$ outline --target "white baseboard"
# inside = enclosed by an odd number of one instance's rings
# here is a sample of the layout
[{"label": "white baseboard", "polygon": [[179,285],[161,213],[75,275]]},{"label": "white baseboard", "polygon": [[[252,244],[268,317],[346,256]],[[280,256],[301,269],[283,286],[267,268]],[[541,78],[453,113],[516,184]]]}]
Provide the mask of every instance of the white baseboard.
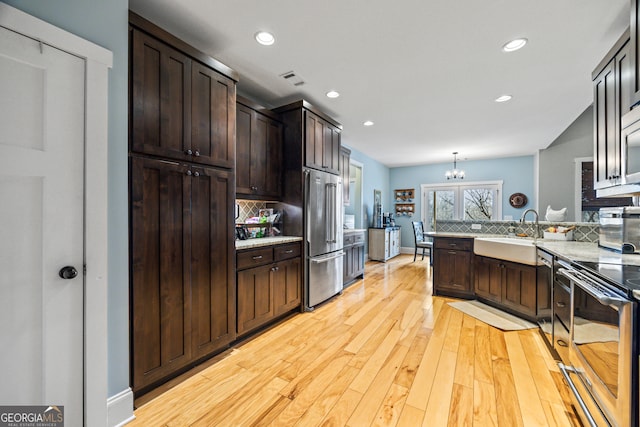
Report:
[{"label": "white baseboard", "polygon": [[400,253],[405,254],[414,254],[415,248],[413,247],[401,247],[400,249]]},{"label": "white baseboard", "polygon": [[107,399],[107,406],[108,416],[107,425],[110,427],[121,427],[135,419],[133,412],[134,400],[132,389],[128,388]]}]

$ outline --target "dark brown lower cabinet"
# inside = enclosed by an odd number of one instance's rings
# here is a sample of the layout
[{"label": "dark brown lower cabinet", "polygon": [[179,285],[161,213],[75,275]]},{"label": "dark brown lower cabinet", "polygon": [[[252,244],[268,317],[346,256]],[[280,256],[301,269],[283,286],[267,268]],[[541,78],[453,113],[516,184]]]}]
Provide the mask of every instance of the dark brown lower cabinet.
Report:
[{"label": "dark brown lower cabinet", "polygon": [[543,273],[538,278],[537,267],[487,257],[475,256],[475,293],[479,298],[489,302],[494,302],[498,306],[508,309],[529,319],[533,320],[548,311],[550,302],[548,283],[540,283]]},{"label": "dark brown lower cabinet", "polygon": [[345,233],[343,250],[345,254],[344,256],[343,271],[343,285],[347,285],[355,281],[356,279],[364,277],[365,257],[365,231],[357,231]]},{"label": "dark brown lower cabinet", "polygon": [[251,332],[284,314],[299,308],[301,303],[301,292],[302,274],[300,253],[300,243],[294,243],[237,251],[237,334],[241,335]]},{"label": "dark brown lower cabinet", "polygon": [[132,156],[130,176],[131,180],[131,350],[133,391],[137,393],[165,380],[192,364],[223,349],[235,339],[235,276],[233,268],[233,223],[234,175],[228,171],[168,161]]},{"label": "dark brown lower cabinet", "polygon": [[437,237],[434,241],[433,274],[433,286],[435,295],[441,295],[465,298],[473,298],[473,260],[474,256],[473,251],[473,239]]}]

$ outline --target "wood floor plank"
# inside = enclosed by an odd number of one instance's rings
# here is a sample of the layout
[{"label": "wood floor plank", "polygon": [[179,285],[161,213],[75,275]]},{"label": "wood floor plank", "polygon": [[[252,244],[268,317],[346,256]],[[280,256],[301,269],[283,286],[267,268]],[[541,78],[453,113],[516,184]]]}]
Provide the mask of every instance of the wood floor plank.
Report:
[{"label": "wood floor plank", "polygon": [[384,398],[377,413],[374,418],[372,425],[375,426],[385,426],[389,427],[397,425],[399,421],[401,413],[404,407],[408,393],[408,388],[392,383],[391,387]]},{"label": "wood floor plank", "polygon": [[[401,336],[401,332],[397,330],[390,331],[385,339],[360,370],[360,372],[351,384],[350,388],[359,392],[365,394],[370,385],[376,377],[376,373],[380,372],[390,354],[397,348],[396,344]],[[398,361],[398,370],[401,361]]]},{"label": "wood floor plank", "polygon": [[422,424],[424,417],[424,410],[419,409],[405,403],[404,405],[397,424],[397,427],[414,427]]},{"label": "wood floor plank", "polygon": [[401,367],[393,381],[395,384],[409,389],[413,383],[425,351],[429,340],[430,332],[425,329],[421,329],[420,333],[417,333],[412,342],[408,353],[402,363]]},{"label": "wood floor plank", "polygon": [[430,393],[423,422],[423,427],[430,427],[447,426],[449,412],[452,402],[452,398],[456,361],[456,354],[443,350],[438,365],[433,384],[437,384],[437,391]]},{"label": "wood floor plank", "polygon": [[477,321],[475,325],[474,356],[474,380],[479,381],[493,385],[493,378],[492,355],[490,343],[490,335],[489,326],[483,322]]},{"label": "wood floor plank", "polygon": [[473,425],[474,416],[473,391],[473,387],[467,387],[463,385],[454,383],[452,392],[447,425],[450,426],[465,427]]},{"label": "wood floor plank", "polygon": [[473,426],[492,427],[498,427],[495,390],[493,384],[480,380],[474,380],[473,399]]},{"label": "wood floor plank", "polygon": [[428,342],[427,347],[409,392],[407,403],[416,408],[425,411],[437,371],[444,343],[443,337],[435,337],[432,335]]},{"label": "wood floor plank", "polygon": [[469,316],[465,315],[463,319],[462,327],[460,333],[456,369],[454,381],[455,383],[469,388],[472,390],[474,385],[475,345],[475,319]]},{"label": "wood floor plank", "polygon": [[[298,388],[288,395],[285,393],[281,392],[282,396],[286,395],[292,400],[274,420],[272,424],[287,426],[294,425],[305,413],[308,409],[322,393],[335,379],[340,372],[347,366],[353,355],[340,348],[336,354],[326,366],[318,366],[319,370],[309,373],[307,381],[302,381],[298,383]],[[303,382],[307,383],[302,387]]]},{"label": "wood floor plank", "polygon": [[460,335],[462,327],[462,323],[464,314],[460,310],[452,309],[450,313],[450,318],[447,330],[446,329],[445,343],[444,350],[450,352],[457,353],[460,341]]},{"label": "wood floor plank", "polygon": [[[391,387],[392,381],[400,367],[402,361],[410,348],[403,346],[395,346],[378,371],[374,378],[370,381],[366,381],[367,387],[360,402],[349,419],[347,425],[355,427],[371,425],[375,416],[383,401],[388,391]],[[360,392],[359,387],[363,383],[355,383],[361,377],[357,377],[349,388]]]},{"label": "wood floor plank", "polygon": [[324,391],[318,396],[305,413],[298,421],[295,425],[301,427],[315,425],[319,425],[334,406],[338,400],[347,390],[349,385],[360,371],[352,366],[345,366],[342,370]]},{"label": "wood floor plank", "polygon": [[505,342],[511,366],[519,404],[523,418],[523,423],[524,427],[543,426],[547,423],[535,382],[521,343],[518,332],[507,332],[504,335]]},{"label": "wood floor plank", "polygon": [[347,421],[362,398],[362,394],[352,389],[347,389],[330,411],[320,425],[323,427],[343,427],[346,425]]},{"label": "wood floor plank", "polygon": [[342,295],[308,313],[301,313],[231,349],[209,366],[204,366],[166,392],[154,398],[142,399],[131,426],[301,426],[416,426],[420,425],[509,426],[541,425],[578,426],[567,388],[538,331],[528,330],[507,334],[459,312],[446,304],[455,299],[431,296],[431,270],[427,263],[413,262],[413,256],[401,255],[386,263],[367,262],[364,279],[347,288]]}]

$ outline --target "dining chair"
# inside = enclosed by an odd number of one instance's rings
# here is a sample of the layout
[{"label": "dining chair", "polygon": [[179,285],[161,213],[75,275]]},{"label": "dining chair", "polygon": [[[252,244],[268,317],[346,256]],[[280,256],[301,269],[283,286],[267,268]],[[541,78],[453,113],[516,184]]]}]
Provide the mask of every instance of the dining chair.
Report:
[{"label": "dining chair", "polygon": [[422,260],[424,260],[425,252],[428,248],[430,259],[431,255],[433,242],[425,239],[424,234],[424,229],[422,221],[413,221],[412,224],[414,232],[415,245],[414,258],[414,263],[417,256],[418,249],[421,248],[422,250]]}]

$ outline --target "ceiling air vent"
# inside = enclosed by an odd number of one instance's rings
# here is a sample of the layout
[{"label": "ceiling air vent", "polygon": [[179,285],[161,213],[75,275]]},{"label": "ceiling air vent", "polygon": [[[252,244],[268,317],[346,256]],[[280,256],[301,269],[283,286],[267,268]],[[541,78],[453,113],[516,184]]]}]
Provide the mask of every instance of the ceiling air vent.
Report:
[{"label": "ceiling air vent", "polygon": [[295,86],[300,86],[304,85],[304,82],[301,77],[297,75],[294,71],[290,71],[282,74],[280,76]]}]

